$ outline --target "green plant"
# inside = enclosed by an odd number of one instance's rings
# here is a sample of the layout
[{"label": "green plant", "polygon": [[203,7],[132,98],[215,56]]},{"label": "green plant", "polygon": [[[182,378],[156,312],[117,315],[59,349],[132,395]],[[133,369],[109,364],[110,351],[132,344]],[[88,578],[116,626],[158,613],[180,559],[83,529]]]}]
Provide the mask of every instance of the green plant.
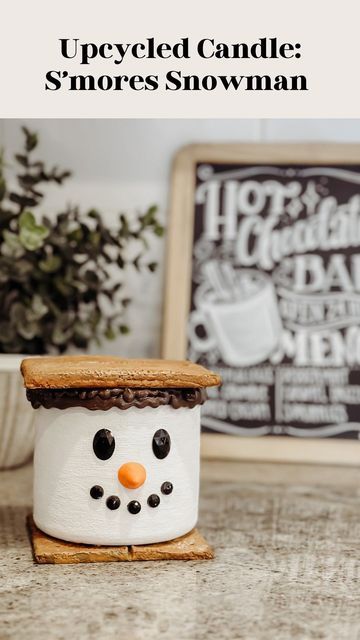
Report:
[{"label": "green plant", "polygon": [[[33,213],[43,198],[42,186],[51,183],[61,184],[70,176],[70,172],[47,168],[43,162],[33,158],[33,153],[38,144],[38,136],[24,127],[24,151],[14,157],[18,167],[16,178],[17,185],[15,189],[8,188],[3,153],[0,158],[0,352],[38,353],[63,352],[69,348],[86,349],[93,340],[100,344],[103,338],[112,339],[120,333],[126,333],[130,330],[124,320],[124,311],[131,300],[122,293],[123,271],[131,265],[138,270],[144,269],[155,270],[157,263],[146,261],[147,239],[150,235],[163,236],[163,228],[157,218],[157,210],[154,206],[134,219],[123,213],[119,215],[113,229],[105,224],[101,212],[91,210],[83,214],[74,206],[50,218]],[[127,258],[130,249],[136,253],[135,257]]]}]

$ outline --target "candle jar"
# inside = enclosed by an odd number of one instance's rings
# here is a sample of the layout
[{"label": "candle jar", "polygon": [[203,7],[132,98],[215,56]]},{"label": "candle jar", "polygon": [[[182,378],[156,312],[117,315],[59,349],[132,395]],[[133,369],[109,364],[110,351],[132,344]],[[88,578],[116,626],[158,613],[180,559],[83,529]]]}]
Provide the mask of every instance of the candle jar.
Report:
[{"label": "candle jar", "polygon": [[131,360],[101,356],[61,356],[26,359],[21,365],[28,398],[35,411],[34,496],[34,520],[39,529],[52,536],[71,542],[100,545],[141,545],[171,540],[187,533],[195,526],[198,515],[200,423],[200,408],[206,398],[206,387],[219,384],[219,377],[200,366],[185,361]]}]

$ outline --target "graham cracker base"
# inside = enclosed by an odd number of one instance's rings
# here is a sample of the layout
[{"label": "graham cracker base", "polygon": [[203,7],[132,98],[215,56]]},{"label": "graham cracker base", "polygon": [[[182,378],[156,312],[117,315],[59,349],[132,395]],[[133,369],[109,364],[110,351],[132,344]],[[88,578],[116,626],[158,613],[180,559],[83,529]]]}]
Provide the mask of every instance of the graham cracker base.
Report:
[{"label": "graham cracker base", "polygon": [[187,534],[174,540],[166,542],[139,546],[96,546],[66,542],[49,536],[38,529],[33,520],[32,515],[28,515],[27,521],[34,558],[38,564],[70,564],[104,562],[139,561],[170,560],[205,560],[214,558],[213,550],[196,528]]}]

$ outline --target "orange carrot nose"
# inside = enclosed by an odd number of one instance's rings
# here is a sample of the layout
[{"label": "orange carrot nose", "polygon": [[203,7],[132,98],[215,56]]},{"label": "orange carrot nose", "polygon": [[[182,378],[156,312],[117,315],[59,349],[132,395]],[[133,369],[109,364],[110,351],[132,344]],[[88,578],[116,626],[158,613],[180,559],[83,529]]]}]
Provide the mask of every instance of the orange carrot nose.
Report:
[{"label": "orange carrot nose", "polygon": [[135,462],[128,462],[120,467],[118,471],[118,478],[120,483],[125,487],[129,489],[134,489],[138,488],[143,485],[146,479],[146,471],[143,465],[139,463]]}]

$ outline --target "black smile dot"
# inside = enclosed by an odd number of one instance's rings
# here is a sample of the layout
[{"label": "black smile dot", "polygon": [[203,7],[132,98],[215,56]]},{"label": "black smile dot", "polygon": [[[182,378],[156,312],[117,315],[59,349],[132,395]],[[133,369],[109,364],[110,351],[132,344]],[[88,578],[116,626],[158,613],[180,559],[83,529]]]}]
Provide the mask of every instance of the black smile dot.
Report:
[{"label": "black smile dot", "polygon": [[160,503],[160,497],[156,494],[151,494],[148,498],[147,502],[149,506],[153,508],[157,507]]},{"label": "black smile dot", "polygon": [[131,514],[135,514],[139,513],[141,509],[141,505],[138,501],[134,500],[135,501],[131,501],[127,506],[128,510]]},{"label": "black smile dot", "polygon": [[112,495],[107,498],[106,503],[107,507],[111,510],[115,510],[119,508],[120,504],[120,499],[116,496]]},{"label": "black smile dot", "polygon": [[161,486],[161,492],[166,495],[167,495],[171,494],[173,490],[173,486],[171,482],[164,482]]},{"label": "black smile dot", "polygon": [[102,497],[103,497],[104,491],[102,487],[98,485],[94,485],[90,490],[90,494],[93,499],[98,499]]}]

